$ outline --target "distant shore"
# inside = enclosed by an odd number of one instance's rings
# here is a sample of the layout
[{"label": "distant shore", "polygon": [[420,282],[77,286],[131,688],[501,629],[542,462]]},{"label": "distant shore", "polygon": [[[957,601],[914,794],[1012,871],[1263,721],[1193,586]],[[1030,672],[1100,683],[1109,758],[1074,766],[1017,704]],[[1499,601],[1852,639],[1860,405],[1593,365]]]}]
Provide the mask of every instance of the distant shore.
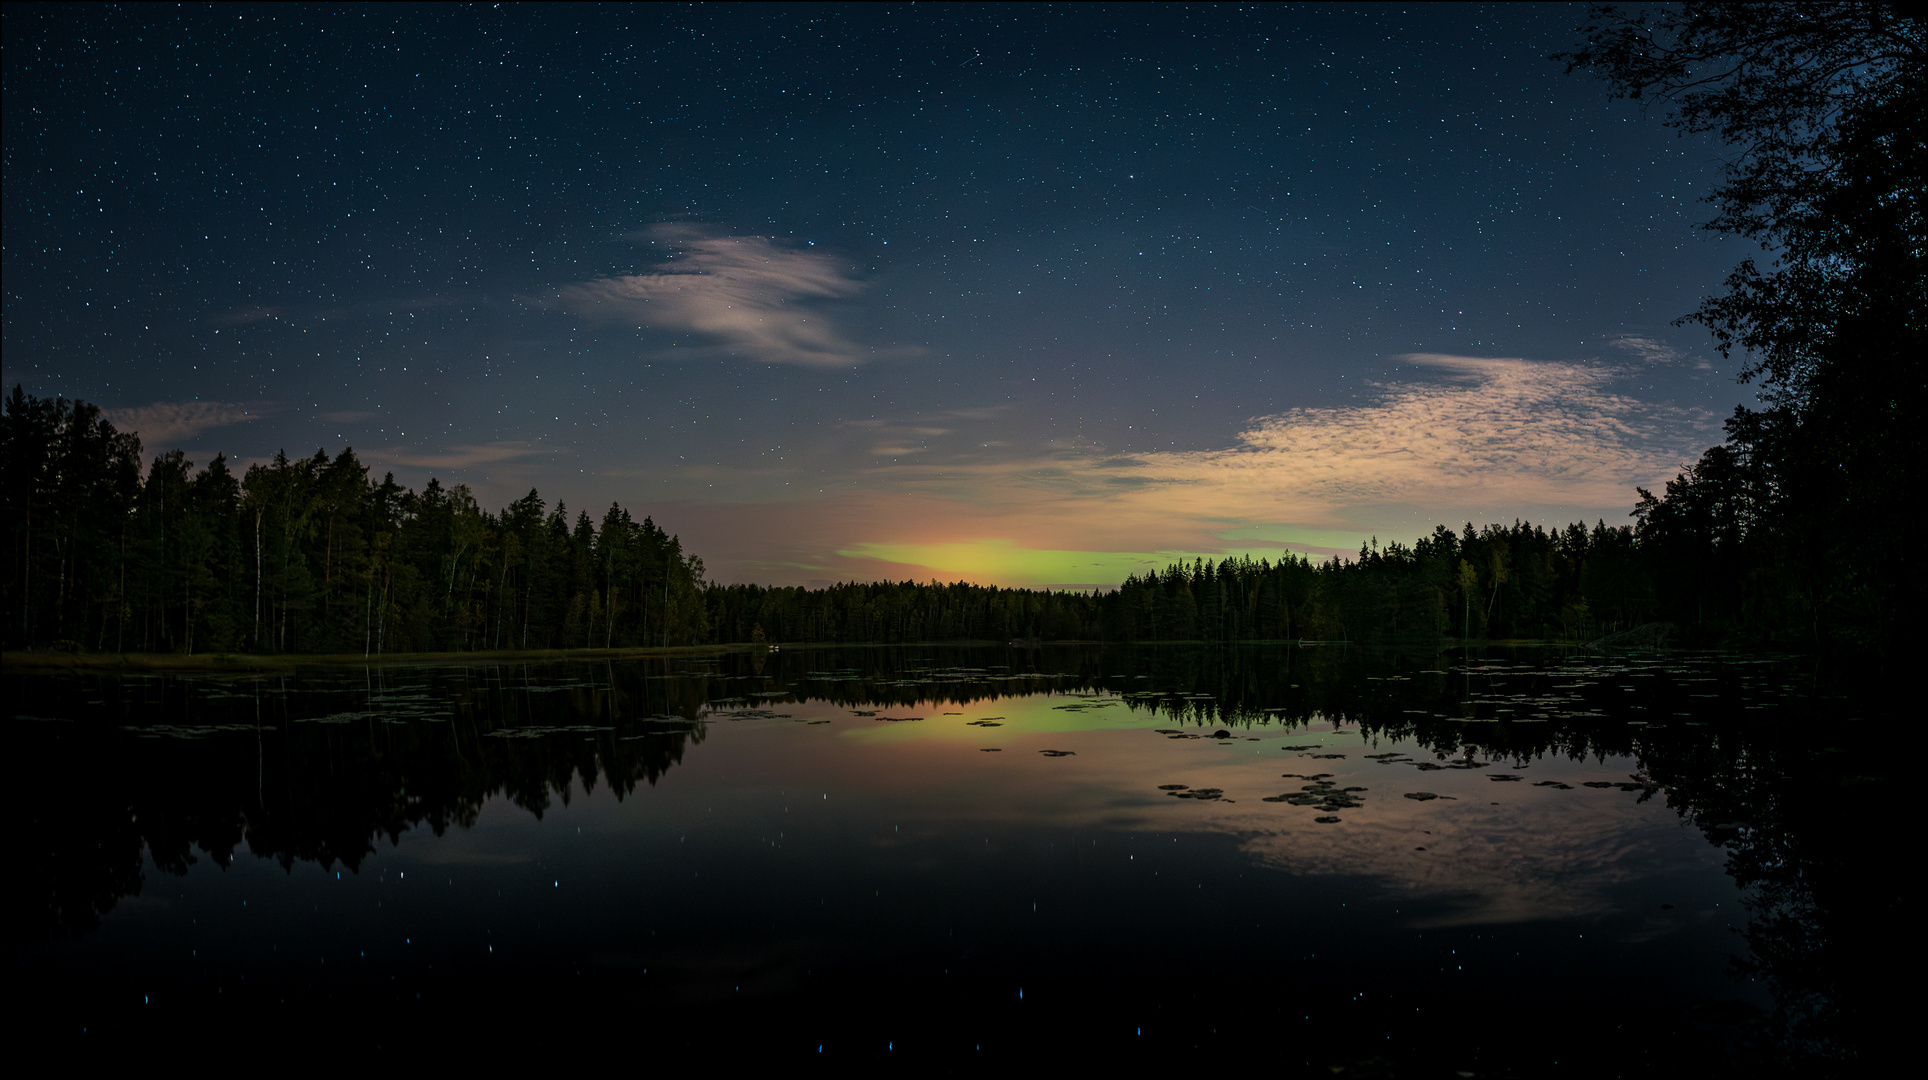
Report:
[{"label": "distant shore", "polygon": [[[1124,642],[1065,640],[1022,643],[972,639],[886,643],[870,642],[782,642],[601,649],[561,649],[359,654],[143,653],[98,653],[14,650],[0,651],[0,667],[6,670],[187,671],[223,672],[282,671],[299,667],[333,667],[500,663],[618,661],[664,657],[750,653],[787,649],[926,647],[1007,647],[1025,649],[1047,646],[1252,646],[1347,647],[1350,643],[1340,640],[1205,641],[1196,639]],[[1578,642],[1541,639],[1474,639],[1468,642],[1448,637],[1439,639],[1436,647],[1442,650],[1464,647],[1579,646]]]},{"label": "distant shore", "polygon": [[611,661],[671,656],[712,655],[765,650],[763,645],[733,644],[609,649],[569,649],[402,653],[375,655],[348,654],[148,653],[86,653],[43,651],[6,651],[0,654],[0,666],[6,669],[139,671],[154,670],[182,670],[228,672],[289,669],[294,667],[500,663],[601,660]]},{"label": "distant shore", "polygon": [[[318,666],[336,667],[447,664],[613,661],[682,656],[760,653],[784,649],[855,648],[914,646],[1000,646],[1005,642],[975,639],[932,642],[875,643],[815,642],[736,643],[659,647],[420,652],[376,654],[134,653],[100,653],[47,650],[7,650],[0,653],[0,666],[6,669],[138,671],[167,670],[238,672]],[[1043,644],[1093,645],[1101,642],[1068,641]]]}]

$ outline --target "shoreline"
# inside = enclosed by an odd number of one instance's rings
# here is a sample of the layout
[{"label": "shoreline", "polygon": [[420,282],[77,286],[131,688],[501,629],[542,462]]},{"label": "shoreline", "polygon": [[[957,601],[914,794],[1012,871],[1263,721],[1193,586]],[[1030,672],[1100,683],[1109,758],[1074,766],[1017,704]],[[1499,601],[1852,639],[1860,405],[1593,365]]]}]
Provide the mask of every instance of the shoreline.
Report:
[{"label": "shoreline", "polygon": [[[1290,639],[1225,642],[1187,640],[1116,642],[1073,640],[1014,643],[989,640],[961,639],[955,640],[895,642],[781,642],[600,649],[560,649],[401,653],[374,655],[341,654],[159,653],[84,653],[14,650],[0,651],[0,667],[8,671],[195,671],[218,672],[282,671],[303,667],[401,666],[494,663],[615,661],[707,655],[745,654],[785,649],[941,647],[1006,647],[1018,649],[1072,646],[1296,646],[1304,648],[1359,645],[1339,640]],[[1541,639],[1476,639],[1467,643],[1448,637],[1437,643],[1442,652],[1465,647],[1582,646],[1578,643]]]},{"label": "shoreline", "polygon": [[544,661],[619,660],[698,655],[715,655],[762,650],[763,646],[735,644],[608,649],[565,649],[464,652],[393,653],[378,655],[336,654],[259,654],[231,653],[181,654],[157,653],[76,653],[17,651],[0,651],[0,666],[6,669],[134,671],[186,670],[228,672],[283,670],[300,667],[333,667],[540,662]]}]

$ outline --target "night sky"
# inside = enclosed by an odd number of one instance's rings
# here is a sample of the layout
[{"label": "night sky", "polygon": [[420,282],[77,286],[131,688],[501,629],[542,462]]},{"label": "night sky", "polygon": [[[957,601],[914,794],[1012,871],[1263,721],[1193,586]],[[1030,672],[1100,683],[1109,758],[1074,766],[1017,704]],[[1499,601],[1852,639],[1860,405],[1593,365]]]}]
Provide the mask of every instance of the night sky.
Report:
[{"label": "night sky", "polygon": [[407,485],[466,483],[491,510],[533,488],[597,519],[612,500],[680,535],[717,580],[796,584],[884,577],[1090,587],[1181,556],[1353,551],[1367,536],[1408,541],[1440,523],[1627,521],[1636,485],[1657,486],[1719,437],[1719,420],[1750,395],[1697,329],[1673,327],[1748,251],[1699,230],[1722,155],[1546,58],[1577,43],[1578,6],[1166,7],[102,7],[4,8],[4,381],[37,395],[86,398],[158,451],[252,462],[346,448]]}]

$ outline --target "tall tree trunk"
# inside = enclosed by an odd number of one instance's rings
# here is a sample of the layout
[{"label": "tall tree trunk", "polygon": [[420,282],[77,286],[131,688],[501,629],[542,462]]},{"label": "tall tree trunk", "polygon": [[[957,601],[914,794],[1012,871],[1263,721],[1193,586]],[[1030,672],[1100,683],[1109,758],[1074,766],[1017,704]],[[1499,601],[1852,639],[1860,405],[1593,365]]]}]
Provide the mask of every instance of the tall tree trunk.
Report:
[{"label": "tall tree trunk", "polygon": [[261,540],[262,510],[257,506],[254,525],[254,539],[256,570],[253,622],[253,635],[255,648],[260,649],[262,644],[261,629],[262,587],[262,544]]},{"label": "tall tree trunk", "polygon": [[33,528],[31,491],[29,497],[26,512],[26,530],[25,553],[23,564],[23,581],[21,615],[21,629],[22,641],[31,649],[33,642],[29,633],[31,601],[32,565],[32,544]]},{"label": "tall tree trunk", "polygon": [[116,653],[122,652],[124,645],[124,628],[127,609],[126,588],[126,523],[124,515],[121,524],[120,555],[120,585],[117,599],[116,620],[117,642]]}]

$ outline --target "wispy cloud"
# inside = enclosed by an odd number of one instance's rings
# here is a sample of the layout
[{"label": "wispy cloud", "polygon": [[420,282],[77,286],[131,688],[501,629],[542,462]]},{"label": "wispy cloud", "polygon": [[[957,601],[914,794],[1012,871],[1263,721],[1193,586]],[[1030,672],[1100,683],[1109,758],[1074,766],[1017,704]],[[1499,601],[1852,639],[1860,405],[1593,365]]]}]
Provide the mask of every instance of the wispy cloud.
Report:
[{"label": "wispy cloud", "polygon": [[371,451],[368,456],[370,461],[423,469],[463,469],[508,462],[525,461],[565,453],[564,449],[545,447],[524,441],[500,441],[481,445],[455,445],[433,450],[420,450],[405,448],[390,448]]},{"label": "wispy cloud", "polygon": [[103,410],[103,416],[121,430],[138,432],[145,450],[152,451],[175,448],[211,430],[261,418],[264,412],[260,404],[206,401],[160,402],[136,407]]},{"label": "wispy cloud", "polygon": [[1424,354],[1402,357],[1410,377],[1377,385],[1343,406],[1295,409],[1254,418],[1215,447],[1190,451],[1129,451],[1057,430],[1019,403],[981,411],[849,420],[838,425],[794,478],[835,477],[779,502],[714,493],[686,486],[676,516],[680,529],[721,580],[798,581],[817,578],[934,577],[1011,584],[1106,584],[1176,558],[1241,554],[1274,558],[1284,549],[1318,557],[1355,551],[1368,536],[1409,541],[1439,524],[1626,520],[1638,486],[1655,487],[1720,436],[1712,413],[1640,395],[1644,372],[1634,365]]},{"label": "wispy cloud", "polygon": [[1162,482],[1159,499],[1242,507],[1248,520],[1259,506],[1297,504],[1292,520],[1307,520],[1306,510],[1330,521],[1334,507],[1395,503],[1436,507],[1511,505],[1526,511],[1539,506],[1611,506],[1625,503],[1633,486],[1663,480],[1714,437],[1714,418],[1703,410],[1645,401],[1614,390],[1619,371],[1598,365],[1414,353],[1401,359],[1438,370],[1437,381],[1382,385],[1377,401],[1357,406],[1297,409],[1256,420],[1231,448],[1199,452],[1131,455],[1134,474]]},{"label": "wispy cloud", "polygon": [[1613,347],[1633,357],[1639,363],[1650,366],[1681,364],[1686,364],[1700,371],[1713,371],[1713,363],[1704,356],[1690,354],[1661,340],[1635,335],[1621,335],[1609,341]]},{"label": "wispy cloud", "polygon": [[[1385,518],[1371,509],[1397,505],[1425,514],[1504,511],[1530,516],[1538,509],[1609,508],[1631,504],[1633,486],[1660,483],[1718,438],[1718,422],[1707,410],[1641,398],[1622,388],[1638,373],[1603,364],[1412,353],[1399,359],[1428,370],[1428,377],[1376,385],[1365,399],[1345,406],[1295,409],[1254,419],[1224,447],[1192,451],[1117,452],[1070,437],[1054,437],[1047,445],[992,444],[959,421],[940,462],[917,459],[873,464],[864,475],[871,484],[1006,508],[1032,500],[1069,514],[1071,504],[1103,504],[1138,528],[1151,523],[1170,547],[1169,527],[1178,521],[1215,522],[1213,534],[1248,526],[1289,523],[1303,530],[1354,529]],[[880,433],[910,425],[879,425]]]},{"label": "wispy cloud", "polygon": [[725,350],[767,363],[822,367],[847,367],[878,356],[878,351],[854,343],[811,303],[855,296],[864,285],[829,254],[780,245],[766,236],[715,236],[690,225],[658,225],[647,234],[659,245],[675,248],[677,256],[656,273],[594,279],[560,288],[554,302],[586,317],[693,332],[704,336]]}]

